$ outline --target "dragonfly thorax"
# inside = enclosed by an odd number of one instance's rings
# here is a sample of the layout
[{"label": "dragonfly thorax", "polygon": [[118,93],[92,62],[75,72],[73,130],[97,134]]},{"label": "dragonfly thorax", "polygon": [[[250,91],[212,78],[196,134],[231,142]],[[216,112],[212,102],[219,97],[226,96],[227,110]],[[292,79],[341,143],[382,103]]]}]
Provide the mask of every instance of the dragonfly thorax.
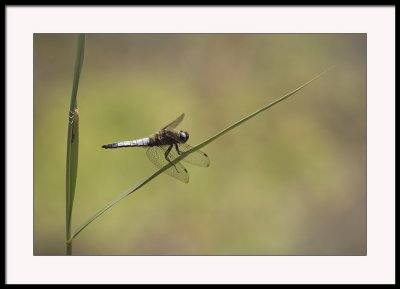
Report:
[{"label": "dragonfly thorax", "polygon": [[186,131],[177,131],[165,130],[161,130],[161,131],[155,134],[149,138],[149,146],[171,145],[177,144],[181,144],[186,143],[189,137],[189,133]]}]

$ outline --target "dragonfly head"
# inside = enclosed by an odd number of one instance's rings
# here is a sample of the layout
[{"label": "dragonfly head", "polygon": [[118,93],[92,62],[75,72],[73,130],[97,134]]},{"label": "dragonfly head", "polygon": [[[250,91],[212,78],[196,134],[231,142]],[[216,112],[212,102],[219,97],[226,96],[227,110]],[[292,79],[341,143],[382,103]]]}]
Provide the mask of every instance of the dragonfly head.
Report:
[{"label": "dragonfly head", "polygon": [[179,140],[183,143],[184,143],[188,140],[189,136],[188,132],[184,131],[179,131],[178,134]]}]

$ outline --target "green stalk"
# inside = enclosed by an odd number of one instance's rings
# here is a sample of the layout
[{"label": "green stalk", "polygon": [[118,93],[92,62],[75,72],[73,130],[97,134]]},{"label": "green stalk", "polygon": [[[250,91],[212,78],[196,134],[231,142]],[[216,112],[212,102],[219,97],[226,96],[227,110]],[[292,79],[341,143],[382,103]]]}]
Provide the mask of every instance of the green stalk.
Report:
[{"label": "green stalk", "polygon": [[[79,33],[77,43],[77,50],[75,64],[73,84],[72,89],[70,106],[68,124],[67,151],[66,170],[66,240],[68,241],[71,237],[71,225],[73,204],[75,193],[78,163],[79,139],[79,112],[77,106],[77,94],[81,70],[83,65],[85,45],[85,35]],[[66,255],[72,255],[72,242],[66,242]]]},{"label": "green stalk", "polygon": [[143,186],[172,166],[182,160],[190,154],[209,144],[226,133],[247,121],[254,117],[260,113],[268,109],[291,96],[312,82],[320,77],[324,74],[329,70],[333,68],[333,66],[313,78],[309,81],[292,91],[271,103],[263,107],[226,128],[220,132],[203,142],[194,147],[190,150],[182,154],[177,158],[160,169],[150,176],[148,177],[117,197],[105,206],[97,211],[80,226],[74,233],[70,239],[68,239],[68,242],[72,242],[72,240],[92,222],[96,219],[106,211],[112,207],[117,203]]},{"label": "green stalk", "polygon": [[335,67],[333,66],[332,66],[313,78],[312,79],[301,86],[290,92],[280,98],[269,104],[263,107],[247,116],[233,124],[228,127],[207,140],[194,147],[189,151],[186,153],[188,154],[192,153],[198,150],[212,142],[221,136],[225,134],[231,130],[247,121],[254,117],[260,113],[270,108],[280,102],[288,98],[309,84],[320,77],[324,74],[329,70]]}]

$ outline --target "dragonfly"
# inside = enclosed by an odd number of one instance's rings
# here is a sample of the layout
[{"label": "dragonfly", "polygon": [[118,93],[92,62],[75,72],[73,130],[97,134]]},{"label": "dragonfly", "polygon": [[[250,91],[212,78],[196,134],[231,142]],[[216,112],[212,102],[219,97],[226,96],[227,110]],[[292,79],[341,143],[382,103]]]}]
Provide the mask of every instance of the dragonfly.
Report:
[{"label": "dragonfly", "polygon": [[[142,147],[147,148],[146,154],[148,158],[156,167],[161,168],[170,163],[183,153],[193,149],[190,145],[186,143],[189,138],[189,132],[181,130],[179,131],[174,130],[181,122],[184,117],[184,113],[157,132],[148,137],[127,141],[117,142],[109,144],[103,145],[102,148],[109,149],[128,147]],[[189,183],[189,175],[187,170],[181,162],[179,162],[174,164],[163,172],[185,183]],[[208,155],[200,150],[197,150],[184,158],[183,161],[201,167],[207,167],[211,164]]]}]

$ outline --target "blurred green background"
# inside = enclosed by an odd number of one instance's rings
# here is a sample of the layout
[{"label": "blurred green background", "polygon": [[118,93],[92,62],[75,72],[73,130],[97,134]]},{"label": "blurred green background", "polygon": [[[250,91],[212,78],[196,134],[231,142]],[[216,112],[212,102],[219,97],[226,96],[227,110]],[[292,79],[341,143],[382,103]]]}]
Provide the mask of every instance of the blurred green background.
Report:
[{"label": "blurred green background", "polygon": [[[72,222],[74,230],[97,210],[144,178],[156,171],[141,148],[106,150],[101,148],[102,144],[145,137],[155,132],[184,112],[186,116],[179,128],[190,132],[190,145],[196,145],[243,117],[303,84],[333,64],[337,67],[295,95],[225,135],[202,149],[210,156],[211,166],[205,169],[185,164],[190,174],[190,184],[185,184],[163,174],[119,203],[91,224],[73,241],[73,255],[366,255],[366,34],[87,34],[85,58],[78,93],[78,105],[80,113],[80,142],[78,176]],[[65,255],[65,182],[68,115],[76,48],[77,34],[34,34],[34,255]]]}]

